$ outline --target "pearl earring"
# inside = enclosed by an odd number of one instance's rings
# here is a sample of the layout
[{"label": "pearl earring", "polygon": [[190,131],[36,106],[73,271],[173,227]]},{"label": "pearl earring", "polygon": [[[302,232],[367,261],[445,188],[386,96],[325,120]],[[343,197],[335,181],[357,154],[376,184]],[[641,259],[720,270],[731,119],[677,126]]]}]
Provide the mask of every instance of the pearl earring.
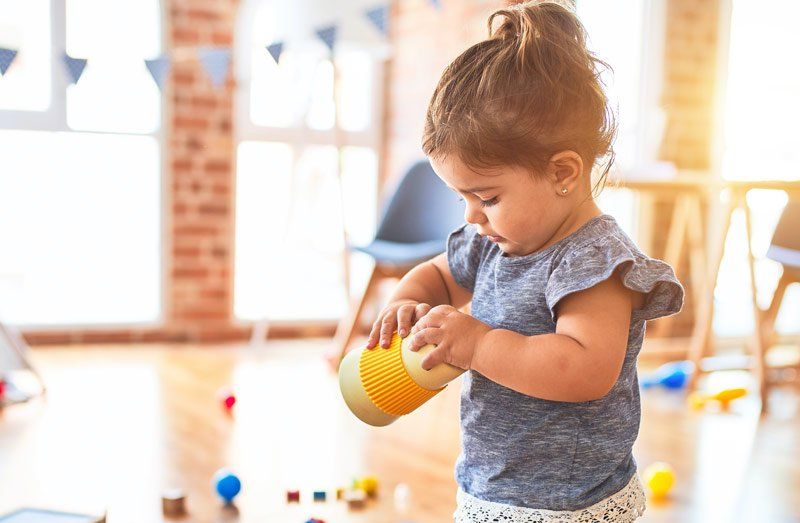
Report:
[{"label": "pearl earring", "polygon": [[561,189],[561,193],[562,195],[566,195],[568,191],[567,187],[562,187]]}]

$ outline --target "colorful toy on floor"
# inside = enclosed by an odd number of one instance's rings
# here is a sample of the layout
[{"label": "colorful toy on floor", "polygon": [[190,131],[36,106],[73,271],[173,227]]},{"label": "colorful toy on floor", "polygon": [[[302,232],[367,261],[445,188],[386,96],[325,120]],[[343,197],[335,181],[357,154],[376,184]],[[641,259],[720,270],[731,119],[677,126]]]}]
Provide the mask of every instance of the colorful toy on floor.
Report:
[{"label": "colorful toy on floor", "polygon": [[169,517],[179,517],[185,515],[186,513],[185,501],[186,497],[183,491],[179,489],[172,489],[162,493],[162,511],[164,516]]},{"label": "colorful toy on floor", "polygon": [[693,409],[698,410],[702,409],[710,402],[718,402],[721,410],[728,410],[731,402],[739,398],[746,396],[748,392],[746,388],[732,388],[722,390],[714,394],[704,394],[700,392],[694,392],[689,395],[687,399],[688,403]]},{"label": "colorful toy on floor", "polygon": [[645,483],[654,498],[663,498],[667,496],[673,485],[675,480],[675,475],[671,466],[664,462],[655,462],[646,468],[644,473]]},{"label": "colorful toy on floor", "polygon": [[325,502],[327,497],[326,492],[327,491],[314,491],[313,494],[313,501],[318,502]]},{"label": "colorful toy on floor", "polygon": [[213,481],[216,491],[226,504],[230,504],[241,489],[241,482],[239,478],[229,470],[225,468],[222,468],[217,471],[214,476]]},{"label": "colorful toy on floor", "polygon": [[236,402],[236,397],[232,390],[228,387],[223,387],[218,390],[217,395],[218,398],[224,408],[229,411],[232,409]]},{"label": "colorful toy on floor", "polygon": [[287,491],[286,495],[287,499],[287,503],[291,503],[294,502],[299,503],[300,501],[300,492],[297,490],[289,490],[291,491]]},{"label": "colorful toy on floor", "polygon": [[346,491],[343,496],[344,499],[347,503],[349,509],[360,509],[364,507],[366,500],[367,496],[365,492],[359,489],[352,489]]},{"label": "colorful toy on floor", "polygon": [[324,520],[319,519],[315,518],[310,518],[304,523],[325,523]]},{"label": "colorful toy on floor", "polygon": [[687,383],[689,378],[695,369],[691,361],[680,361],[678,362],[672,362],[665,364],[660,367],[652,374],[642,378],[641,385],[644,389],[660,386],[669,389],[682,389]]},{"label": "colorful toy on floor", "polygon": [[373,476],[366,476],[362,478],[358,478],[353,481],[353,488],[361,490],[369,497],[374,497],[377,495],[378,485],[378,479]]},{"label": "colorful toy on floor", "polygon": [[339,370],[339,382],[342,395],[350,410],[360,419],[369,425],[378,426],[388,425],[400,417],[413,411],[444,389],[446,384],[462,374],[465,370],[443,363],[428,371],[422,368],[421,363],[427,354],[436,347],[430,344],[415,352],[410,350],[412,336],[402,339],[394,332],[389,349],[384,349],[379,346],[370,350],[365,347],[349,352],[342,361]]},{"label": "colorful toy on floor", "polygon": [[344,496],[345,490],[344,488],[337,488],[336,491],[336,500],[338,501],[342,500]]}]

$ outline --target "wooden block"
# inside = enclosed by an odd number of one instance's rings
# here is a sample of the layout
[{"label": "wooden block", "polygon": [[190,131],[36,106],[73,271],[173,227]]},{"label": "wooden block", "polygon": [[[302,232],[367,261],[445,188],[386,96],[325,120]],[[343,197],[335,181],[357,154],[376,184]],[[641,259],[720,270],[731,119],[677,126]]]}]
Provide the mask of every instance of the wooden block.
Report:
[{"label": "wooden block", "polygon": [[186,497],[182,490],[178,489],[172,489],[164,492],[162,495],[162,510],[165,517],[179,517],[186,514],[186,510],[185,501]]}]

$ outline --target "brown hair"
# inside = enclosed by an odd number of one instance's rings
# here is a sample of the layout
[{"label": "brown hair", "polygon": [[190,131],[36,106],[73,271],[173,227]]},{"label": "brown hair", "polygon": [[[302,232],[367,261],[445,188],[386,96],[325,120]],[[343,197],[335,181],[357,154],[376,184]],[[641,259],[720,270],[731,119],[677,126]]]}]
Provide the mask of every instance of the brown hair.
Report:
[{"label": "brown hair", "polygon": [[[601,157],[609,157],[598,184],[606,178],[614,157],[611,145],[616,131],[616,124],[600,79],[601,70],[611,67],[586,49],[586,31],[574,13],[554,2],[528,2],[495,11],[488,19],[489,38],[467,49],[446,68],[433,94],[428,108],[423,138],[423,151],[430,157],[442,157],[453,154],[473,168],[512,164],[542,172],[553,154],[568,149],[579,153],[588,167]],[[502,22],[493,28],[496,18]]]}]

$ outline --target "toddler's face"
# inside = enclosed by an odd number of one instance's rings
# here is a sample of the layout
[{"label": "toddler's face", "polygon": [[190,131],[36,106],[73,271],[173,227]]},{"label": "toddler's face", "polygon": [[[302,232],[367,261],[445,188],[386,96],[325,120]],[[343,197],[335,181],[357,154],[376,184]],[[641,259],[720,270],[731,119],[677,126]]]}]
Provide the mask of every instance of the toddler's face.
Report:
[{"label": "toddler's face", "polygon": [[465,221],[476,226],[479,233],[497,244],[503,252],[510,256],[525,256],[546,247],[570,214],[571,208],[567,198],[559,196],[553,182],[542,176],[537,176],[522,168],[514,166],[503,166],[478,173],[457,158],[451,156],[441,160],[430,159],[434,170],[447,186],[459,193],[465,202]]}]

